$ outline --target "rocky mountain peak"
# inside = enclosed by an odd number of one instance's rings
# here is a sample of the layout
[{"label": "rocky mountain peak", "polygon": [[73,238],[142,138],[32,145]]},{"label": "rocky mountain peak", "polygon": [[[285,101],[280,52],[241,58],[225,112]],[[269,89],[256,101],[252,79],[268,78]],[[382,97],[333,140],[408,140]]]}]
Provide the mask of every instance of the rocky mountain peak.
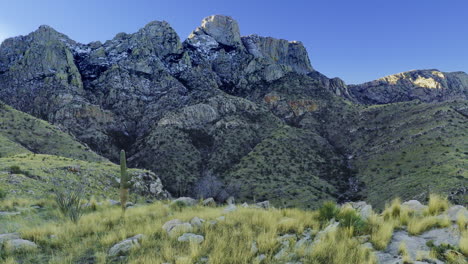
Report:
[{"label": "rocky mountain peak", "polygon": [[217,42],[222,45],[225,45],[231,47],[243,48],[239,27],[237,22],[233,18],[229,16],[219,15],[213,15],[203,19],[200,27],[194,30],[188,38],[193,38],[197,36],[204,35],[210,36]]}]

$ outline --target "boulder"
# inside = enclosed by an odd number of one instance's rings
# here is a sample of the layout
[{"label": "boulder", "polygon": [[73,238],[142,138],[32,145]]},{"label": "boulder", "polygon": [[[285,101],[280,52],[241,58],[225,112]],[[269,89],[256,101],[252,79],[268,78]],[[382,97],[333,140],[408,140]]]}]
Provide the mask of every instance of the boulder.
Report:
[{"label": "boulder", "polygon": [[197,200],[194,199],[189,197],[180,197],[172,201],[172,204],[181,203],[185,205],[186,206],[193,206],[197,204]]},{"label": "boulder", "polygon": [[464,206],[458,205],[456,205],[449,208],[446,213],[450,219],[450,220],[455,222],[458,218],[460,215],[464,215],[465,218],[468,222],[468,211]]},{"label": "boulder", "polygon": [[361,218],[366,219],[372,214],[372,206],[363,201],[358,201],[360,202],[353,202],[347,203],[353,208],[360,214]]},{"label": "boulder", "polygon": [[15,239],[20,239],[20,237],[18,233],[7,233],[5,234],[0,234],[0,247],[4,242]]},{"label": "boulder", "polygon": [[214,199],[210,197],[211,198],[208,198],[204,200],[203,200],[202,204],[204,205],[202,206],[216,206],[216,203]]},{"label": "boulder", "polygon": [[189,223],[183,223],[175,226],[168,232],[169,236],[173,238],[178,236],[181,234],[191,232],[193,231],[193,228],[191,224]]},{"label": "boulder", "polygon": [[195,217],[191,219],[190,222],[191,225],[196,228],[200,228],[202,227],[204,222],[205,222],[205,220],[197,217]]},{"label": "boulder", "polygon": [[39,247],[33,242],[28,240],[20,239],[13,239],[5,242],[4,245],[8,250],[8,251],[16,253],[16,252],[33,251],[37,249]]},{"label": "boulder", "polygon": [[223,211],[227,213],[236,211],[237,209],[237,207],[233,204],[228,205],[227,207],[225,207]]},{"label": "boulder", "polygon": [[128,254],[132,249],[139,246],[140,245],[139,243],[144,236],[145,235],[140,234],[124,240],[114,245],[109,251],[108,255],[111,257],[120,256],[124,256]]},{"label": "boulder", "polygon": [[257,208],[268,209],[270,208],[270,202],[268,201],[265,201],[257,203],[253,206]]},{"label": "boulder", "polygon": [[201,235],[199,235],[191,233],[184,233],[182,236],[178,237],[178,241],[181,242],[188,242],[198,244],[202,243],[204,241],[204,237]]},{"label": "boulder", "polygon": [[230,196],[226,201],[227,204],[230,205],[235,203],[235,198],[232,196]]},{"label": "boulder", "polygon": [[171,229],[178,225],[184,223],[180,220],[178,219],[175,219],[168,221],[161,227],[168,233],[169,233]]},{"label": "boulder", "polygon": [[402,206],[414,211],[417,213],[421,213],[428,208],[427,207],[427,206],[420,203],[419,201],[415,200],[410,200],[403,203],[402,202]]}]

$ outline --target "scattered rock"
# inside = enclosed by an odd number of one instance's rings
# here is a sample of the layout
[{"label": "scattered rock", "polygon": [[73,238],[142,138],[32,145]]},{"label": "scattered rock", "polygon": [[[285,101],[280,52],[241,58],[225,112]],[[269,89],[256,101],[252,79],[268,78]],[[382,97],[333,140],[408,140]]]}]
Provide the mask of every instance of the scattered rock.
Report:
[{"label": "scattered rock", "polygon": [[419,201],[415,200],[410,200],[403,203],[402,202],[402,206],[414,211],[417,213],[421,213],[428,208],[427,207],[427,206],[420,203]]},{"label": "scattered rock", "polygon": [[339,224],[339,222],[334,222],[336,221],[332,222],[325,228],[321,231],[317,233],[312,243],[312,245],[317,244],[321,239],[323,237],[328,233],[336,230]]},{"label": "scattered rock", "polygon": [[446,212],[451,221],[457,221],[459,215],[465,215],[465,219],[468,219],[468,211],[464,206],[458,205],[457,205],[450,207]]},{"label": "scattered rock", "polygon": [[13,240],[9,240],[4,243],[5,248],[7,248],[10,252],[14,252],[14,253],[18,252],[31,251],[35,250],[39,247],[33,242],[28,240],[20,239],[11,239]]},{"label": "scattered rock", "polygon": [[181,220],[177,219],[173,219],[173,220],[168,221],[161,227],[168,233],[169,233],[171,229],[178,225],[182,224],[183,222]]},{"label": "scattered rock", "polygon": [[0,217],[6,217],[19,215],[22,213],[20,212],[0,212]]},{"label": "scattered rock", "polygon": [[210,198],[205,199],[202,203],[204,207],[205,206],[214,206],[212,207],[216,206],[216,203],[214,199],[210,197]]},{"label": "scattered rock", "polygon": [[262,254],[258,256],[255,258],[256,263],[260,263],[264,260],[266,259],[266,255],[264,254]]},{"label": "scattered rock", "polygon": [[181,203],[185,205],[186,206],[193,206],[197,204],[197,200],[194,199],[189,197],[181,197],[179,198],[178,198],[172,201],[172,204],[179,203]]},{"label": "scattered rock", "polygon": [[113,206],[120,205],[120,201],[116,201],[116,200],[109,199],[108,201],[111,206]]},{"label": "scattered rock", "polygon": [[232,196],[230,196],[226,201],[227,204],[229,205],[233,205],[235,202],[235,198]]},{"label": "scattered rock", "polygon": [[179,224],[173,227],[168,233],[170,237],[176,237],[180,235],[181,234],[191,232],[193,231],[193,228],[191,224],[187,223],[181,223],[183,224]]},{"label": "scattered rock", "polygon": [[128,254],[132,249],[139,246],[139,243],[144,236],[145,235],[139,234],[137,235],[122,241],[116,244],[110,249],[108,254],[110,257],[119,256],[124,256]]},{"label": "scattered rock", "polygon": [[349,202],[348,204],[360,214],[361,218],[366,219],[372,214],[372,206],[363,201],[358,201],[360,202]]},{"label": "scattered rock", "polygon": [[0,234],[0,244],[1,246],[4,242],[15,239],[20,239],[20,237],[18,233],[8,233],[6,234]]},{"label": "scattered rock", "polygon": [[248,203],[244,202],[241,206],[244,208],[249,208],[249,207]]},{"label": "scattered rock", "polygon": [[190,220],[190,223],[193,227],[200,228],[202,227],[204,222],[205,222],[205,220],[197,217],[195,217]]},{"label": "scattered rock", "polygon": [[187,242],[199,244],[203,242],[204,241],[204,237],[201,235],[199,235],[191,233],[184,233],[182,236],[178,237],[178,241],[181,242]]},{"label": "scattered rock", "polygon": [[253,206],[256,208],[269,209],[270,207],[270,202],[268,201],[265,201],[257,203]]},{"label": "scattered rock", "polygon": [[231,204],[227,206],[223,211],[227,213],[236,211],[237,209],[237,207],[233,204]]},{"label": "scattered rock", "polygon": [[435,243],[434,244],[438,246],[442,244],[449,244],[453,246],[457,246],[459,242],[460,236],[457,226],[451,226],[453,227],[443,228],[433,229],[425,232],[422,234],[418,236],[426,240],[426,242],[431,240]]},{"label": "scattered rock", "polygon": [[258,249],[256,241],[253,241],[251,247],[251,254],[255,254],[257,253],[259,249]]}]

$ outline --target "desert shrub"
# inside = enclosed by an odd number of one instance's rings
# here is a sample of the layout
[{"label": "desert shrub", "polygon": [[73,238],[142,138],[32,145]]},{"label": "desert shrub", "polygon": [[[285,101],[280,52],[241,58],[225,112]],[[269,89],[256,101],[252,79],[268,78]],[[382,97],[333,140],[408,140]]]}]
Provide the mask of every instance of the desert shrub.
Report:
[{"label": "desert shrub", "polygon": [[437,215],[447,210],[449,206],[448,199],[444,197],[442,197],[436,194],[431,194],[429,199],[428,208],[428,213],[431,215]]},{"label": "desert shrub", "polygon": [[431,240],[426,243],[426,244],[431,250],[432,253],[434,257],[441,260],[446,261],[448,260],[446,255],[447,251],[455,250],[455,248],[449,244],[443,244],[445,243],[438,245],[438,246],[434,244],[433,240]]},{"label": "desert shrub", "polygon": [[55,200],[59,209],[63,215],[69,218],[73,222],[77,223],[83,213],[83,207],[81,206],[81,202],[84,195],[84,188],[80,185],[74,188],[65,189],[60,186],[56,185],[54,189]]},{"label": "desert shrub", "polygon": [[319,215],[318,217],[321,222],[327,222],[332,219],[337,217],[340,211],[339,207],[337,206],[335,202],[331,201],[326,201],[319,209]]}]

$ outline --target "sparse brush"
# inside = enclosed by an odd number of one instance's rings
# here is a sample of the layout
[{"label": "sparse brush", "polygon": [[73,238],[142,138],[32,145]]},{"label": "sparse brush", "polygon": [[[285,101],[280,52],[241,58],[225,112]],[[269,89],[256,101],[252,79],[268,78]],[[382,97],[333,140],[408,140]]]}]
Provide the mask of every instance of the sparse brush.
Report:
[{"label": "sparse brush", "polygon": [[448,209],[449,207],[449,203],[447,198],[446,197],[442,197],[439,195],[435,194],[431,194],[429,199],[428,208],[428,214],[431,215],[437,215],[442,213]]},{"label": "sparse brush", "polygon": [[63,187],[56,185],[54,189],[55,199],[56,203],[63,215],[67,217],[76,224],[83,213],[83,209],[81,203],[83,196],[84,191],[82,186],[80,185],[74,188],[66,189],[66,191]]}]

